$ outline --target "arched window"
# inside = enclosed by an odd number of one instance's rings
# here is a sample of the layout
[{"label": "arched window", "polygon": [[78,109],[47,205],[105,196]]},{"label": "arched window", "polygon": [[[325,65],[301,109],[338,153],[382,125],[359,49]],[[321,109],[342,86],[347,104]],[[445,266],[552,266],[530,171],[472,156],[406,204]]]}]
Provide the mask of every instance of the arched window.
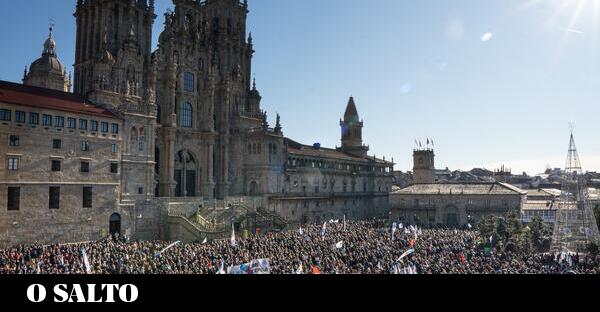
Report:
[{"label": "arched window", "polygon": [[185,102],[182,109],[180,124],[181,122],[181,127],[186,128],[192,128],[193,124],[193,111],[191,103],[187,102]]}]

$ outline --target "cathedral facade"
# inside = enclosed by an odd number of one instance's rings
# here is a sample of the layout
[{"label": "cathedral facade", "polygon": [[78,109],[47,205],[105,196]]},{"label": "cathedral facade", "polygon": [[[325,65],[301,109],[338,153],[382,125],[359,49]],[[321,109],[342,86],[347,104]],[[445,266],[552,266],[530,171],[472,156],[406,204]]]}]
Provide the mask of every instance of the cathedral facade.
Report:
[{"label": "cathedral facade", "polygon": [[[74,75],[70,77],[56,55],[56,43],[50,34],[40,58],[24,74],[23,84],[0,83],[0,104],[2,111],[0,154],[8,160],[0,175],[0,193],[5,200],[0,201],[0,243],[41,242],[94,240],[111,233],[127,234],[140,239],[173,238],[168,227],[175,207],[187,207],[183,217],[200,214],[190,211],[211,202],[215,205],[233,198],[254,204],[291,224],[343,217],[356,218],[387,217],[394,163],[366,155],[369,149],[362,141],[363,126],[353,97],[349,101],[341,125],[342,145],[338,148],[304,145],[285,137],[279,115],[274,128],[268,124],[266,112],[261,109],[261,96],[252,77],[253,41],[246,28],[248,2],[236,0],[173,0],[174,10],[166,13],[164,29],[158,39],[158,48],[152,52],[152,27],[156,17],[153,0],[78,0],[75,13],[77,29]],[[53,159],[76,167],[87,161],[89,166],[66,174]],[[47,146],[47,136],[70,143],[64,149]],[[32,123],[35,114],[52,121],[43,125]],[[15,137],[28,144],[12,144]],[[72,200],[60,200],[57,191]],[[66,117],[68,125],[58,122]],[[198,225],[186,227],[194,231]],[[32,198],[23,194],[38,194]]]}]

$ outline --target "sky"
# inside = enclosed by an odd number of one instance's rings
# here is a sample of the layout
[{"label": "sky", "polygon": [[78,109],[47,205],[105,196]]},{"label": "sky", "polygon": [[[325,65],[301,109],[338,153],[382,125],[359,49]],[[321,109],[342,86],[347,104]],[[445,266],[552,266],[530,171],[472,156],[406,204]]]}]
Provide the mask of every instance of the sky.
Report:
[{"label": "sky", "polygon": [[[436,167],[467,170],[478,166],[492,170],[504,165],[514,172],[540,173],[547,167],[564,167],[569,143],[569,123],[575,123],[575,136],[584,170],[600,171],[600,145],[597,138],[600,128],[600,0],[266,0],[249,0],[248,30],[252,32],[256,51],[253,70],[272,125],[277,112],[281,115],[285,135],[306,144],[320,143],[328,147],[340,146],[339,122],[350,96],[354,96],[364,127],[363,142],[371,147],[371,155],[395,160],[397,170],[411,170],[415,139],[425,144],[429,137],[435,142]],[[50,19],[54,20],[59,59],[72,69],[75,41],[74,0],[0,0],[0,37],[3,41],[0,50],[0,80],[20,81],[25,67],[40,56]],[[170,0],[156,0],[158,17],[154,29],[155,43],[163,27],[163,12],[172,5]]]}]

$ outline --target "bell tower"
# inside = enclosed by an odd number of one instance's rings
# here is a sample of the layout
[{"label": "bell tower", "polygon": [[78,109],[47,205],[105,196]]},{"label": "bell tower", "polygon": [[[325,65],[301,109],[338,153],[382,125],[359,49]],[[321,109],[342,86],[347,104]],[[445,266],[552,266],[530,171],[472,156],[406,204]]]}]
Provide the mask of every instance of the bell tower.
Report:
[{"label": "bell tower", "polygon": [[413,156],[414,163],[413,172],[413,184],[431,184],[435,183],[435,168],[434,159],[435,155],[433,149],[428,148],[426,149],[415,149]]},{"label": "bell tower", "polygon": [[123,129],[118,130],[124,141],[121,150],[121,200],[124,205],[136,202],[144,202],[153,197],[156,183],[154,175],[156,116],[156,61],[151,54],[152,34],[152,27],[156,17],[154,13],[154,0],[77,0],[75,16],[77,27],[74,84],[74,92],[92,102],[112,111],[123,119]]},{"label": "bell tower", "polygon": [[344,116],[344,119],[340,121],[341,131],[342,151],[358,157],[366,157],[369,150],[368,146],[363,145],[362,135],[362,131],[364,123],[360,121],[354,98],[350,97]]},{"label": "bell tower", "polygon": [[[148,76],[151,66],[152,26],[155,18],[154,9],[154,0],[78,0],[75,14],[77,26],[74,83],[74,93],[91,99],[103,97],[96,93],[115,94],[142,98],[151,85]],[[119,103],[103,103],[117,106]]]}]

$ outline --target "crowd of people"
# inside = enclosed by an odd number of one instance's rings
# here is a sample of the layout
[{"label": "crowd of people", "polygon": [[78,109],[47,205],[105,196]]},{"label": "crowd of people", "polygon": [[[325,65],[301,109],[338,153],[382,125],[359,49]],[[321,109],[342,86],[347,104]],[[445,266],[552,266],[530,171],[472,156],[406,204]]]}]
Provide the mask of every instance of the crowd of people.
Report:
[{"label": "crowd of people", "polygon": [[540,254],[526,254],[504,250],[501,245],[480,238],[476,230],[433,229],[419,229],[398,225],[393,229],[383,221],[364,221],[346,222],[333,220],[324,224],[309,225],[297,230],[251,236],[244,239],[240,238],[198,243],[178,243],[158,241],[130,241],[126,238],[109,238],[99,241],[79,244],[19,246],[7,249],[0,249],[0,274],[224,274],[228,268],[258,259],[268,259],[271,274],[517,274],[600,274],[600,257],[572,255],[566,260],[564,255]]}]

